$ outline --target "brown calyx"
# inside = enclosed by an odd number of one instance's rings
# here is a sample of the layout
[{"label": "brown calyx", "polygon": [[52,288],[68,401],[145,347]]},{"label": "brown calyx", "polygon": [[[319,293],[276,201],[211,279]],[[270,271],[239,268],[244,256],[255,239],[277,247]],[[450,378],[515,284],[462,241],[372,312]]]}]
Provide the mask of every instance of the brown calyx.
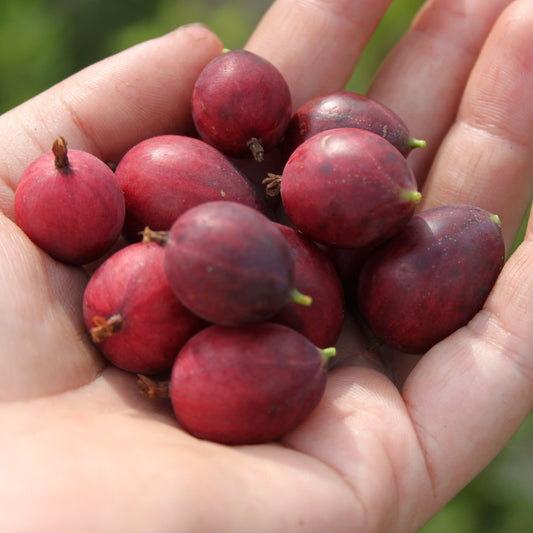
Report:
[{"label": "brown calyx", "polygon": [[69,161],[67,153],[67,145],[65,139],[61,136],[53,141],[52,151],[54,155],[55,159],[54,164],[57,169],[65,169],[69,167]]},{"label": "brown calyx", "polygon": [[264,149],[259,139],[254,137],[253,137],[248,141],[247,145],[251,152],[254,158],[258,162],[262,162],[264,159]]},{"label": "brown calyx", "polygon": [[262,184],[265,185],[265,191],[268,197],[275,197],[280,194],[281,182],[282,177],[279,175],[271,173],[267,173],[268,177],[262,180]]},{"label": "brown calyx", "polygon": [[116,314],[106,319],[100,316],[95,316],[93,319],[95,326],[89,330],[93,342],[97,343],[101,342],[107,338],[120,331],[123,325],[124,321],[121,315]]},{"label": "brown calyx", "polygon": [[142,374],[137,374],[137,385],[141,393],[152,399],[161,398],[170,398],[170,380],[156,381]]},{"label": "brown calyx", "polygon": [[142,232],[139,233],[142,235],[142,242],[144,243],[155,242],[163,247],[165,245],[168,239],[169,231],[165,231],[163,230],[159,231],[153,230],[146,226]]}]

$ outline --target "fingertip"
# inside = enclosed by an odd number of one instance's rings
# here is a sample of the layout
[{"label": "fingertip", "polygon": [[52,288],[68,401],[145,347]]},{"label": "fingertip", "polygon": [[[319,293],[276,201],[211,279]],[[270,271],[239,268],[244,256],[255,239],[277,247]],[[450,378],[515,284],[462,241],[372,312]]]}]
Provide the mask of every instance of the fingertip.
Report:
[{"label": "fingertip", "polygon": [[214,54],[222,53],[223,45],[219,37],[203,22],[195,22],[180,26],[168,33],[160,37],[161,39],[177,37],[180,41],[184,37],[192,42],[199,42],[213,50]]},{"label": "fingertip", "polygon": [[349,80],[356,62],[389,5],[391,0],[360,0],[356,2],[349,0],[322,0],[310,1],[276,0],[264,15],[246,44],[245,48],[263,57],[273,63],[285,77],[290,88],[295,109],[313,97],[343,88]]},{"label": "fingertip", "polygon": [[190,100],[194,83],[199,73],[208,62],[222,52],[222,44],[218,36],[203,24],[188,24],[159,37],[137,44],[80,71],[0,117],[0,137],[4,139],[4,145],[25,147],[24,154],[5,152],[0,160],[6,169],[3,178],[14,188],[24,167],[49,147],[56,136],[64,136],[72,147],[89,151],[105,161],[116,161],[133,145],[147,137],[168,133],[189,133],[192,127]]}]

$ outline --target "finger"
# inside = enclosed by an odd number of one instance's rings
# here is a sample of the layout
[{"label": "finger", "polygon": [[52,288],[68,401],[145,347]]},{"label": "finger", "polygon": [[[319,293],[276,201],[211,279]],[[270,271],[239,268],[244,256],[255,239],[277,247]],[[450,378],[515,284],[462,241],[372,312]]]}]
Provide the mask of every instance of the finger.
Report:
[{"label": "finger", "polygon": [[514,239],[528,205],[533,189],[531,174],[533,170],[533,104],[529,88],[533,83],[533,14],[530,1],[516,0],[501,16],[490,35],[468,82],[456,122],[443,142],[424,188],[421,209],[443,204],[466,203],[477,205],[497,214],[501,218],[503,232],[508,250]]},{"label": "finger", "polygon": [[[458,120],[458,125],[454,126],[441,148],[434,167],[423,191],[421,210],[440,204],[463,203],[474,203],[497,213],[502,219],[506,246],[509,250],[527,205],[531,186],[528,182],[532,156],[520,141],[515,148],[511,142],[491,136],[491,116],[500,107],[500,123],[504,128],[507,120],[504,114],[522,109],[529,118],[532,111],[525,91],[520,95],[506,95],[507,86],[499,86],[492,81],[501,74],[514,92],[522,86],[522,78],[527,72],[520,63],[532,55],[528,50],[531,38],[529,29],[531,21],[523,20],[522,32],[526,38],[525,43],[520,40],[523,36],[515,34],[510,21],[529,11],[527,3],[519,2],[504,11],[482,51],[468,85]],[[390,351],[384,357],[389,361],[398,384],[403,383],[419,358]],[[473,113],[476,117],[485,116],[487,132],[481,135],[476,126],[461,125],[461,120],[469,120]],[[525,143],[530,138],[529,127],[527,123],[521,127]],[[501,53],[500,46],[507,49],[510,59]],[[507,32],[512,41],[507,42]]]},{"label": "finger", "polygon": [[341,475],[343,480],[353,493],[356,522],[360,531],[415,531],[428,519],[427,506],[432,496],[431,482],[425,466],[424,456],[412,427],[408,412],[398,390],[390,380],[379,371],[363,366],[350,366],[337,369],[330,373],[325,394],[319,405],[301,425],[284,437],[283,442],[296,450],[317,458]]},{"label": "finger", "polygon": [[358,523],[364,531],[414,531],[432,516],[494,459],[528,415],[533,405],[533,361],[531,355],[533,340],[533,272],[530,267],[533,256],[533,221],[525,240],[507,263],[484,309],[468,326],[458,331],[421,358],[400,393],[394,384],[379,371],[361,366],[344,367],[331,372],[325,396],[318,407],[304,423],[284,438],[285,443],[298,450],[314,456],[341,474],[352,490],[360,512]]},{"label": "finger", "polygon": [[427,148],[413,151],[408,159],[420,182],[423,183],[439,144],[455,118],[460,99],[469,74],[486,37],[499,14],[513,0],[431,0],[425,5],[402,40],[397,44],[381,68],[368,91],[368,95],[389,106],[405,121],[414,136],[426,140]]},{"label": "finger", "polygon": [[[50,150],[53,139],[59,135],[65,136],[70,146],[87,150],[105,160],[116,161],[131,146],[142,139],[157,134],[188,131],[191,125],[190,110],[190,97],[194,81],[204,65],[221,51],[221,43],[215,35],[202,26],[188,25],[164,36],[138,45],[87,68],[0,117],[0,134],[3,144],[0,154],[0,176],[13,191],[21,174],[28,163],[45,151]],[[0,208],[12,216],[12,195],[5,187],[0,193]]]},{"label": "finger", "polygon": [[390,3],[390,0],[360,0],[356,2],[352,0],[277,0],[266,13],[245,47],[273,62],[285,77],[291,90],[294,110],[313,96],[344,88],[361,53]]}]

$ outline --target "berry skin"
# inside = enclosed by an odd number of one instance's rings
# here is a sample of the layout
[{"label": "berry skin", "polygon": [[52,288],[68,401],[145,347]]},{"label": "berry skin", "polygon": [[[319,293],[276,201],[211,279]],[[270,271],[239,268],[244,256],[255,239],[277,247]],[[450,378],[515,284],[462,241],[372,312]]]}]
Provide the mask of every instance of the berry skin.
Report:
[{"label": "berry skin", "polygon": [[320,350],[301,334],[285,326],[265,322],[236,328],[213,325],[203,330],[189,340],[180,351],[172,371],[170,386],[170,397],[176,418],[188,432],[200,438],[228,444],[249,444],[269,442],[278,439],[305,419],[317,405],[324,393],[327,375],[327,359],[336,353],[334,349]]},{"label": "berry skin", "polygon": [[15,218],[18,225],[34,243],[54,258],[63,262],[76,265],[87,264],[100,258],[109,250],[119,237],[123,226],[125,215],[125,204],[122,192],[114,174],[107,164],[88,152],[72,149],[67,150],[65,140],[61,137],[54,142],[52,150],[39,157],[27,167],[20,179],[15,195]]},{"label": "berry skin", "polygon": [[282,308],[280,312],[273,316],[270,320],[293,328],[303,334],[315,345],[320,348],[326,348],[335,345],[338,339],[342,328],[344,317],[344,300],[343,289],[340,278],[330,258],[310,239],[292,227],[278,224],[278,227],[290,246],[295,266],[295,284],[299,290],[312,298],[313,303],[309,306],[303,306],[295,302],[291,302]]},{"label": "berry skin", "polygon": [[359,277],[358,306],[367,324],[379,340],[401,351],[421,354],[465,324],[481,309],[503,266],[505,254],[500,222],[498,217],[474,206],[462,205],[449,205],[426,210],[414,216],[400,233],[374,250],[364,263]]},{"label": "berry skin", "polygon": [[305,103],[295,112],[290,121],[281,148],[285,161],[301,143],[313,135],[322,131],[343,127],[358,128],[370,131],[381,136],[392,144],[401,152],[404,157],[408,156],[412,149],[425,146],[425,142],[412,137],[406,125],[400,117],[390,109],[377,101],[362,95],[347,91],[338,91],[314,98]]},{"label": "berry skin", "polygon": [[194,86],[192,96],[192,111],[194,123],[199,134],[203,139],[231,157],[254,157],[258,162],[263,160],[264,153],[275,147],[280,143],[291,116],[292,109],[291,96],[288,86],[282,75],[270,62],[251,52],[243,50],[234,50],[222,54],[210,61],[200,74]]},{"label": "berry skin", "polygon": [[128,245],[106,259],[93,274],[86,287],[83,298],[83,311],[86,327],[90,331],[92,339],[106,358],[116,366],[130,372],[145,374],[169,372],[180,348],[188,338],[205,326],[204,322],[194,315],[176,298],[167,281],[163,267],[164,249],[154,242],[141,242]]},{"label": "berry skin", "polygon": [[240,202],[260,210],[265,210],[265,205],[259,197],[252,183],[222,153],[201,140],[179,135],[161,135],[144,140],[133,147],[123,156],[115,171],[126,201],[126,215],[125,236],[132,242],[140,240],[139,235],[146,226],[153,230],[160,231],[168,230],[177,217],[188,209],[203,202],[218,200],[228,200]]},{"label": "berry skin", "polygon": [[361,248],[389,238],[402,228],[412,215],[421,195],[417,190],[416,180],[404,157],[386,140],[372,132],[354,128],[340,128],[321,132],[309,138],[294,151],[284,168],[281,177],[266,178],[267,191],[273,186],[278,187],[287,216],[300,231],[319,243],[340,248]]},{"label": "berry skin", "polygon": [[294,289],[294,263],[289,246],[275,223],[259,212],[247,206],[233,202],[218,201],[205,203],[192,208],[179,217],[171,227],[165,247],[165,271],[171,287],[179,299],[193,312],[207,321],[228,326],[235,326],[268,319],[293,299],[309,304],[311,300]]}]

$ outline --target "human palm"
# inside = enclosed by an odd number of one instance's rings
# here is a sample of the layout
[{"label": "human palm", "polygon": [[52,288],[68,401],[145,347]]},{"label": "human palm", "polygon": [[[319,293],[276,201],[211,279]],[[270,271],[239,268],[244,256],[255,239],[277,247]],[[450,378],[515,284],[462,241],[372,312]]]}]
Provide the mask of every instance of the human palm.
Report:
[{"label": "human palm", "polygon": [[[324,399],[309,419],[276,444],[228,447],[196,439],[179,430],[167,401],[149,400],[138,393],[134,377],[105,364],[89,341],[81,318],[81,297],[88,276],[83,270],[59,264],[34,247],[13,222],[13,193],[25,165],[49,148],[56,135],[63,135],[73,147],[85,149],[108,161],[117,161],[126,150],[144,137],[171,132],[188,133],[191,126],[188,103],[192,84],[201,68],[222,50],[220,41],[205,28],[191,25],[96,64],[0,117],[0,208],[0,354],[3,362],[0,377],[0,466],[3,474],[0,489],[0,531],[317,531],[414,532],[499,453],[531,409],[533,372],[529,354],[533,339],[533,250],[530,232],[507,263],[483,310],[468,324],[420,358],[388,351],[369,352],[350,315],[338,347],[338,365],[331,371]],[[472,203],[499,214],[509,249],[531,196],[533,105],[528,93],[533,81],[533,17],[528,0],[431,0],[406,37],[396,47],[373,84],[368,94],[393,108],[428,146],[408,156],[423,193],[422,209],[441,204]],[[312,96],[343,88],[372,30],[390,1],[341,0],[312,2],[277,0],[265,16],[246,46],[275,63],[288,80],[296,107]]]}]

